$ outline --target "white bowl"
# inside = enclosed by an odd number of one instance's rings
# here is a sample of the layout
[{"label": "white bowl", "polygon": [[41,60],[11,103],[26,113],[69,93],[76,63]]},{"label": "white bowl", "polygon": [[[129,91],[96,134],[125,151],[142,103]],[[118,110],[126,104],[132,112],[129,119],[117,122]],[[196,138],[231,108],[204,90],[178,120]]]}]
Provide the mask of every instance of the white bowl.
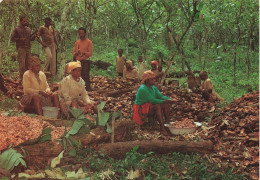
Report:
[{"label": "white bowl", "polygon": [[167,127],[168,127],[170,131],[173,135],[181,135],[186,134],[193,133],[195,132],[197,127],[185,128],[180,128],[172,127],[172,125],[170,124],[164,124],[166,128]]},{"label": "white bowl", "polygon": [[42,107],[43,111],[43,116],[51,118],[57,118],[58,117],[58,113],[60,109],[61,108],[56,107],[52,107],[46,106],[47,107]]}]

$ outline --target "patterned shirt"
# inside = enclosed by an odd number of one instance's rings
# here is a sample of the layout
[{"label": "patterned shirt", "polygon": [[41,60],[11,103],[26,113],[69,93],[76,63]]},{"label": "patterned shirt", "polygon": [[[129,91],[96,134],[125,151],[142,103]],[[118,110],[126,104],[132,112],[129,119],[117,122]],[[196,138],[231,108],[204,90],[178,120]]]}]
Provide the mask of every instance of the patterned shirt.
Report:
[{"label": "patterned shirt", "polygon": [[39,29],[37,35],[37,37],[40,37],[41,36],[43,44],[49,47],[55,46],[54,45],[54,32],[52,27],[50,25],[48,29],[45,25],[42,25]]}]

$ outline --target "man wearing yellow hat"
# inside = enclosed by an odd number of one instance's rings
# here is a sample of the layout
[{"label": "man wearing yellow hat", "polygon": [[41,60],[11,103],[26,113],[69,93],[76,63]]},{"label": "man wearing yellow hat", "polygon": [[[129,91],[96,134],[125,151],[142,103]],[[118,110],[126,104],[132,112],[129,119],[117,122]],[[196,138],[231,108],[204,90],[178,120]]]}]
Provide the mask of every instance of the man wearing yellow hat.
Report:
[{"label": "man wearing yellow hat", "polygon": [[85,82],[81,77],[82,66],[80,61],[75,61],[77,62],[69,62],[68,66],[70,73],[71,74],[67,76],[60,82],[59,87],[59,97],[61,109],[62,113],[68,118],[69,118],[69,109],[70,107],[75,108],[80,108],[84,111],[82,112],[88,113],[93,112],[91,111],[97,112],[97,108],[93,101],[89,98],[88,94],[85,88]]}]

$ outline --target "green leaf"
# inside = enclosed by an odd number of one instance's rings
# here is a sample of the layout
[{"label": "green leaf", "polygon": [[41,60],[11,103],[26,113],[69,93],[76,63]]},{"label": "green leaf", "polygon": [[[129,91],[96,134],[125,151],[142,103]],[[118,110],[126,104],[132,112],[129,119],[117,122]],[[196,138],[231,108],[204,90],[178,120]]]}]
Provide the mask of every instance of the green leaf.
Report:
[{"label": "green leaf", "polygon": [[109,119],[110,115],[110,113],[108,112],[98,112],[98,125],[103,126],[105,126]]},{"label": "green leaf", "polygon": [[84,115],[85,114],[80,114],[82,115],[79,115],[77,119],[79,120],[83,120],[86,119]]},{"label": "green leaf", "polygon": [[67,142],[65,138],[62,139],[64,151],[65,150],[67,149]]},{"label": "green leaf", "polygon": [[67,133],[66,137],[70,136],[68,135],[73,135],[77,134],[80,129],[85,123],[83,121],[79,120],[75,120],[69,132]]},{"label": "green leaf", "polygon": [[97,104],[98,111],[103,110],[104,107],[106,103],[106,101],[101,101],[101,102],[98,106]]},{"label": "green leaf", "polygon": [[122,112],[120,111],[116,111],[118,112],[113,112],[112,114],[112,118],[113,117],[116,119],[120,118],[122,116]]},{"label": "green leaf", "polygon": [[211,47],[212,49],[216,47],[216,43],[213,43]]},{"label": "green leaf", "polygon": [[41,138],[39,141],[39,143],[46,142],[46,141],[50,141],[51,139],[51,134],[47,134],[49,135],[45,135],[42,137]]},{"label": "green leaf", "polygon": [[20,164],[20,163],[25,167],[26,167],[26,163],[23,159],[22,160],[23,156],[15,150],[11,148],[3,152],[0,156],[0,167],[4,168],[4,169],[12,171],[14,167]]},{"label": "green leaf", "polygon": [[42,131],[42,135],[45,135],[50,134],[52,129],[50,128],[46,128]]},{"label": "green leaf", "polygon": [[83,113],[82,109],[72,108],[70,108],[70,112],[76,120],[77,119],[78,119],[79,116],[83,114]]},{"label": "green leaf", "polygon": [[139,146],[135,146],[132,150],[132,152],[137,152],[137,151],[139,148]]},{"label": "green leaf", "polygon": [[202,10],[204,4],[202,3],[204,2],[199,2],[197,8],[199,11]]},{"label": "green leaf", "polygon": [[63,155],[64,151],[62,151],[58,156],[52,159],[51,163],[51,167],[54,168],[59,164],[60,164],[60,161],[62,157],[63,159]]},{"label": "green leaf", "polygon": [[75,146],[80,147],[81,146],[80,142],[79,142],[74,138],[71,136],[69,136],[69,142],[73,145],[71,146],[77,145]]},{"label": "green leaf", "polygon": [[[19,173],[18,176],[19,179],[25,178],[30,179],[44,179],[45,178],[45,174],[43,173],[34,174],[32,175],[24,173]],[[1,178],[0,180],[2,180]]]},{"label": "green leaf", "polygon": [[77,133],[82,134],[88,134],[90,131],[90,127],[89,127],[85,125],[79,130],[79,132]]},{"label": "green leaf", "polygon": [[106,132],[111,133],[112,133],[112,130],[108,123],[106,125],[107,127]]},{"label": "green leaf", "polygon": [[76,154],[76,150],[77,149],[73,148],[69,151],[69,155],[73,157],[76,157],[77,153]]},{"label": "green leaf", "polygon": [[42,132],[41,138],[40,138],[39,142],[41,143],[46,141],[50,141],[51,139],[51,128],[45,128]]}]

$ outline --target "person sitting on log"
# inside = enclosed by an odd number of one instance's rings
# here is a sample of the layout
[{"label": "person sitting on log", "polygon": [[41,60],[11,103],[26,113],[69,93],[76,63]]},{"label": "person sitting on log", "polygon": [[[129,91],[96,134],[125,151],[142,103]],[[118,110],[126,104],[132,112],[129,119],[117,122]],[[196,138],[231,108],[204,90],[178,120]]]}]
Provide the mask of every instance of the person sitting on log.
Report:
[{"label": "person sitting on log", "polygon": [[150,62],[151,66],[151,71],[155,73],[154,74],[156,78],[156,82],[160,82],[162,77],[163,77],[164,73],[162,70],[162,67],[159,66],[158,68],[158,62],[154,60]]},{"label": "person sitting on log", "polygon": [[164,124],[163,115],[165,118],[165,122],[169,122],[170,117],[169,116],[170,111],[169,104],[171,102],[172,102],[169,97],[162,95],[156,86],[154,86],[155,74],[151,71],[145,71],[142,77],[142,84],[139,88],[136,95],[135,102],[134,106],[133,107],[134,110],[133,115],[133,120],[139,125],[143,125],[144,122],[148,121],[148,118],[156,117],[160,124],[162,132],[162,134],[167,135],[169,134],[164,126]]},{"label": "person sitting on log", "polygon": [[75,61],[77,62],[71,62],[69,63],[69,67],[70,75],[67,76],[60,82],[59,87],[59,97],[61,109],[61,112],[68,118],[70,117],[69,110],[70,107],[75,108],[80,108],[82,109],[84,113],[90,113],[92,112],[97,113],[97,107],[95,103],[89,97],[87,92],[85,88],[85,82],[81,77],[81,71],[82,69],[80,61]]},{"label": "person sitting on log", "polygon": [[199,76],[203,81],[201,87],[202,94],[203,98],[210,102],[220,101],[224,101],[224,99],[217,94],[214,89],[212,81],[209,79],[206,71],[201,71],[199,75]]},{"label": "person sitting on log", "polygon": [[126,61],[126,67],[123,71],[123,79],[132,80],[136,81],[134,82],[139,82],[137,70],[133,68],[133,62],[131,60],[127,60],[129,61]]},{"label": "person sitting on log", "polygon": [[49,86],[45,75],[44,72],[40,71],[41,67],[41,61],[39,57],[35,56],[31,56],[29,62],[30,62],[29,69],[24,73],[23,78],[23,88],[24,94],[21,100],[21,104],[26,105],[33,105],[33,106],[38,115],[43,115],[43,112],[42,107],[47,106],[52,106],[59,107],[58,93],[52,93]]}]

